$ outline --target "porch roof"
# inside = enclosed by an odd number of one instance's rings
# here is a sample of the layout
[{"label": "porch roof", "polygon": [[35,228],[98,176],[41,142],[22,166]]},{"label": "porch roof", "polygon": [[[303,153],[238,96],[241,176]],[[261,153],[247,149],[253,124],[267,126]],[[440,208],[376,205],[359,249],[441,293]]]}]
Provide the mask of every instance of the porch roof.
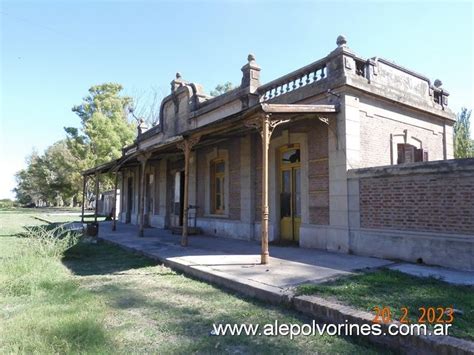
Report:
[{"label": "porch roof", "polygon": [[181,152],[177,147],[178,143],[191,136],[201,136],[199,144],[195,147],[206,145],[227,138],[252,131],[253,129],[243,124],[246,120],[263,115],[269,115],[270,119],[274,118],[278,119],[285,115],[290,124],[292,120],[298,119],[319,116],[318,114],[333,114],[339,112],[339,105],[329,104],[277,104],[259,103],[244,111],[221,119],[208,124],[185,132],[181,135],[177,135],[159,143],[149,146],[141,148],[138,143],[134,143],[135,149],[129,151],[120,158],[84,171],[83,170],[82,176],[89,176],[98,173],[100,174],[119,170],[120,168],[136,161],[137,157],[144,153],[177,154]]}]

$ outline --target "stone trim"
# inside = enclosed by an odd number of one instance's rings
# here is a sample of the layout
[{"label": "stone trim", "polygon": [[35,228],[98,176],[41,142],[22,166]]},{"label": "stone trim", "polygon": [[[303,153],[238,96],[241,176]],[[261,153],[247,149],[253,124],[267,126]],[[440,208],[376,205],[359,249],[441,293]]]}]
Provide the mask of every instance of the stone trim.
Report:
[{"label": "stone trim", "polygon": [[[367,337],[371,342],[388,347],[403,353],[470,354],[474,353],[474,342],[448,336],[424,336],[420,335],[376,336],[372,335]],[[337,303],[315,296],[298,296],[292,298],[292,304],[295,309],[322,322],[340,324],[372,324],[374,315],[370,313],[352,308],[352,307]],[[392,322],[388,324],[381,324],[382,332],[388,333],[388,326],[392,324],[401,324],[398,322]]]},{"label": "stone trim", "polygon": [[474,172],[474,158],[466,158],[464,159],[453,159],[440,161],[422,162],[395,165],[393,166],[389,165],[385,166],[356,169],[348,170],[348,179],[375,177],[384,177],[402,175],[427,174],[437,174],[455,172]]}]

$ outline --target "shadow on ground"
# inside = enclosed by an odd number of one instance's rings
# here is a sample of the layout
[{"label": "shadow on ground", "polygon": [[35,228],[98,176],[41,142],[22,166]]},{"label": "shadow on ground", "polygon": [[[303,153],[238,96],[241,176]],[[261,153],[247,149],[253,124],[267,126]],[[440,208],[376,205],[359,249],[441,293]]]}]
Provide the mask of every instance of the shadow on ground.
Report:
[{"label": "shadow on ground", "polygon": [[75,274],[79,276],[104,275],[122,272],[127,270],[141,268],[156,265],[156,262],[143,256],[135,255],[131,257],[131,253],[125,251],[115,247],[101,244],[95,244],[88,242],[81,242],[67,250],[62,260],[63,264]]},{"label": "shadow on ground", "polygon": [[320,348],[337,353],[370,353],[376,350],[362,342],[354,341],[345,341],[339,338],[323,337],[312,337],[291,341],[285,337],[245,336],[210,336],[213,323],[224,323],[235,324],[250,323],[257,324],[272,323],[277,319],[281,322],[290,323],[309,323],[311,320],[290,310],[247,298],[230,291],[190,278],[164,267],[148,267],[158,264],[152,260],[105,243],[94,244],[82,242],[67,251],[62,261],[75,275],[92,277],[82,279],[81,283],[89,292],[102,298],[109,308],[107,322],[120,325],[115,331],[120,340],[121,351],[144,349],[152,353],[269,353],[270,348],[279,353],[295,353]]}]

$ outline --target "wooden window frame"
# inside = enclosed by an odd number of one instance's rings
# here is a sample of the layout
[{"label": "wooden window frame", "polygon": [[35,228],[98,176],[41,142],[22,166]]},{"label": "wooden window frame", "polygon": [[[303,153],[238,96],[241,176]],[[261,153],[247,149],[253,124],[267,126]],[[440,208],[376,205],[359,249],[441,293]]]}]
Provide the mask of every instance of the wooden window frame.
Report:
[{"label": "wooden window frame", "polygon": [[[226,166],[225,168],[226,161],[221,158],[217,158],[210,161],[210,201],[211,213],[218,215],[225,215],[225,203],[226,199],[225,192],[225,179],[226,181],[225,172]],[[225,166],[222,172],[216,172],[216,166],[221,163]],[[216,181],[218,178],[220,181],[220,191],[221,192],[217,193],[216,188]],[[217,204],[217,199],[219,195],[221,208],[216,208]]]},{"label": "wooden window frame", "polygon": [[[397,164],[411,163],[428,161],[428,151],[421,148],[417,149],[414,145],[406,143],[397,143]],[[409,159],[406,159],[408,155]]]}]

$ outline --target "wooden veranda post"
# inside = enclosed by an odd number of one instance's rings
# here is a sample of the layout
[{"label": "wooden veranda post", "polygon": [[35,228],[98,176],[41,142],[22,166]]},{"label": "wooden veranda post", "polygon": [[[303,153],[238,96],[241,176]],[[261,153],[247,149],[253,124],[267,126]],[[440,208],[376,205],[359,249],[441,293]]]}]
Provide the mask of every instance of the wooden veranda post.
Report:
[{"label": "wooden veranda post", "polygon": [[99,174],[100,173],[96,172],[95,177],[95,206],[94,219],[94,223],[97,223],[98,214],[99,190]]},{"label": "wooden veranda post", "polygon": [[151,155],[149,152],[138,157],[138,160],[141,164],[140,188],[139,209],[139,230],[138,237],[144,237],[144,216],[145,194],[145,182],[146,168],[147,162]]},{"label": "wooden veranda post", "polygon": [[83,185],[82,200],[81,217],[81,223],[84,223],[84,219],[85,205],[86,185],[87,181],[87,177],[85,174],[83,177]]},{"label": "wooden veranda post", "polygon": [[183,226],[182,231],[181,246],[186,247],[188,244],[188,221],[189,199],[189,164],[190,154],[193,147],[199,142],[200,138],[199,136],[195,136],[186,139],[176,145],[179,149],[183,151],[185,160],[184,165],[184,181],[183,212]]},{"label": "wooden veranda post", "polygon": [[268,155],[271,137],[274,128],[280,124],[288,122],[290,119],[285,119],[271,120],[271,114],[263,114],[254,119],[249,120],[244,124],[247,126],[256,128],[260,133],[262,140],[262,190],[261,223],[261,264],[269,264],[269,258],[268,233],[269,216],[268,193]]},{"label": "wooden veranda post", "polygon": [[113,205],[112,212],[113,212],[112,216],[113,220],[112,227],[112,231],[116,231],[116,210],[117,202],[116,204],[117,196],[118,178],[118,171],[115,172],[114,192]]}]

